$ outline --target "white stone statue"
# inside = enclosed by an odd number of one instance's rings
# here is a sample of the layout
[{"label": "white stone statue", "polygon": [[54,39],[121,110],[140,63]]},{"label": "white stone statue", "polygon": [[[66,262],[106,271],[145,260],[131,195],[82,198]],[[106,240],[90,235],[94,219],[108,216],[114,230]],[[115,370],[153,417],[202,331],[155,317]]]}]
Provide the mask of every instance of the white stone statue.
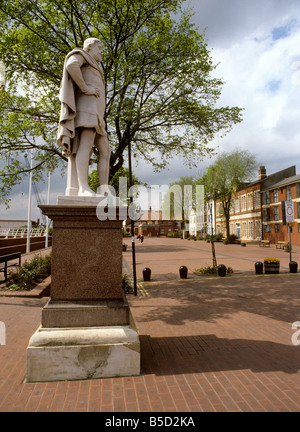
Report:
[{"label": "white stone statue", "polygon": [[94,144],[99,152],[98,173],[101,186],[108,184],[109,174],[110,149],[104,120],[105,106],[105,82],[102,70],[98,64],[102,59],[102,44],[97,38],[89,38],[84,43],[83,49],[77,48],[73,50],[66,56],[60,90],[61,112],[60,116],[57,140],[58,145],[62,147],[63,154],[68,157],[68,174],[66,195],[85,196],[95,196],[94,192],[88,187],[88,178],[89,164]]}]

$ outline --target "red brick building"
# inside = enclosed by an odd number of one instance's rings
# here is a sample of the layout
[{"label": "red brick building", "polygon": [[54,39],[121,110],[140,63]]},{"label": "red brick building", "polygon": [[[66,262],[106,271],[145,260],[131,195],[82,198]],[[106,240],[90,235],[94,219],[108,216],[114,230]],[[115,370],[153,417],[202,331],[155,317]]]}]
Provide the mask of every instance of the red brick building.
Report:
[{"label": "red brick building", "polygon": [[[243,241],[258,241],[262,239],[269,240],[273,243],[280,241],[288,241],[288,235],[287,226],[283,225],[281,205],[281,201],[288,200],[294,200],[295,224],[292,230],[292,243],[296,244],[300,244],[300,175],[296,175],[296,166],[290,167],[267,176],[265,166],[259,167],[259,176],[258,180],[247,184],[235,193],[232,204],[230,214],[230,234],[234,234]],[[222,232],[226,237],[225,226],[225,221],[222,213],[221,204],[218,199],[215,203],[216,220],[215,225],[216,233]]]},{"label": "red brick building", "polygon": [[153,236],[157,237],[166,236],[171,233],[181,233],[181,221],[177,221],[173,219],[167,220],[162,220],[162,211],[157,211],[149,209],[149,211],[144,213],[144,214],[138,222],[138,234],[145,236]]},{"label": "red brick building", "polygon": [[[166,236],[171,233],[181,234],[181,222],[173,219],[167,220],[162,219],[162,211],[154,210],[153,211],[150,207],[149,211],[145,211],[143,215],[139,220],[135,222],[135,235],[141,235],[151,237],[157,237]],[[126,230],[130,233],[130,220],[128,220],[126,226]]]},{"label": "red brick building", "polygon": [[263,235],[263,239],[272,241],[270,243],[276,243],[279,241],[289,241],[288,226],[283,224],[282,201],[292,201],[294,204],[294,216],[295,220],[294,225],[291,229],[291,244],[300,244],[300,175],[294,175],[278,182],[267,188],[262,191],[262,213]]}]

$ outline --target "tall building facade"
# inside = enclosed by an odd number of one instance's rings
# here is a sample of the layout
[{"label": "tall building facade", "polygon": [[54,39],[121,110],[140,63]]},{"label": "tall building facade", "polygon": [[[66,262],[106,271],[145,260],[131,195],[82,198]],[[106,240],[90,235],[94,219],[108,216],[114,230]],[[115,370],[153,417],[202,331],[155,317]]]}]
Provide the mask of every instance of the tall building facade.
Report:
[{"label": "tall building facade", "polygon": [[[259,171],[258,180],[246,184],[241,188],[235,192],[231,205],[229,229],[230,229],[229,235],[234,234],[243,241],[260,241],[261,239],[270,240],[272,244],[281,241],[288,241],[288,233],[287,226],[283,224],[281,202],[287,200],[294,201],[295,223],[292,229],[292,243],[296,244],[300,244],[300,175],[296,175],[296,167],[292,166],[267,176],[265,166],[260,166]],[[222,232],[226,237],[225,223],[220,200],[215,201],[216,225],[216,233]]]}]

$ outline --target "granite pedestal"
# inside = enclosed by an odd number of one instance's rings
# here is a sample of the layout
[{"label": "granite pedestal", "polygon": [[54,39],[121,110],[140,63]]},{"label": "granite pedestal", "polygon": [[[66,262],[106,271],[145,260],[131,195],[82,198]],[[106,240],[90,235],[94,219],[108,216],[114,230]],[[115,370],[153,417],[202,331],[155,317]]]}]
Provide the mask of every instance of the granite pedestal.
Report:
[{"label": "granite pedestal", "polygon": [[101,377],[138,375],[140,371],[140,348],[138,334],[131,319],[129,307],[122,289],[122,221],[117,208],[117,220],[99,220],[96,212],[99,198],[73,197],[62,197],[56,205],[40,206],[43,213],[53,220],[51,285],[49,301],[42,311],[41,326],[33,335],[27,349],[27,382],[82,379]]}]

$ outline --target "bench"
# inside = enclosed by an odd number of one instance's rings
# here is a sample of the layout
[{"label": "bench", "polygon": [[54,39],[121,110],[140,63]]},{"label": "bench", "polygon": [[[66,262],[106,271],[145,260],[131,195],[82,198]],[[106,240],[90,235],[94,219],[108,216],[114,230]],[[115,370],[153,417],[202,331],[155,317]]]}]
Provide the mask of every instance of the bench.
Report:
[{"label": "bench", "polygon": [[277,248],[281,249],[284,249],[285,246],[288,246],[288,242],[284,241],[278,241],[275,246],[276,246],[276,250]]},{"label": "bench", "polygon": [[270,247],[270,240],[261,240],[259,244],[260,247]]},{"label": "bench", "polygon": [[[4,268],[0,268],[0,272],[4,272],[5,279],[5,283],[7,281],[8,277],[7,273],[8,267],[19,266],[20,268],[21,264],[21,252],[17,252],[15,253],[9,254],[2,256],[0,256],[0,264],[3,263],[4,263]],[[17,263],[10,263],[11,261],[15,261],[17,259],[20,261]]]}]

